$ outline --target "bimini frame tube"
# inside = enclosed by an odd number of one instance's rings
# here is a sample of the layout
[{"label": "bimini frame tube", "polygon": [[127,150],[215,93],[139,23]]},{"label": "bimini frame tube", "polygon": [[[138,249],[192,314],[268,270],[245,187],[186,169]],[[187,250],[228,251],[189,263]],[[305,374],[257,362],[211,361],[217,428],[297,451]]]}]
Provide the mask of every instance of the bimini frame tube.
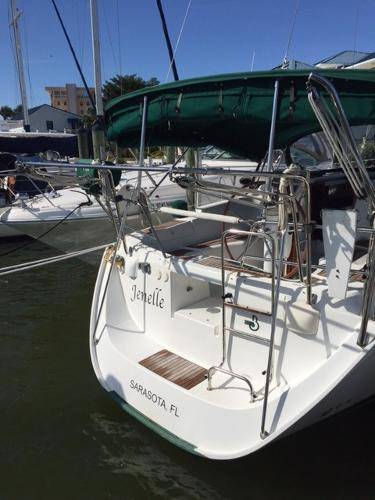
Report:
[{"label": "bimini frame tube", "polygon": [[[334,87],[329,80],[315,73],[311,73],[308,80],[309,101],[316,116],[321,125],[327,139],[332,146],[343,170],[355,194],[359,198],[367,198],[370,206],[372,220],[375,209],[375,189],[362,158],[359,152],[348,121],[338,95]],[[362,347],[367,346],[367,326],[370,314],[373,315],[372,306],[375,281],[375,247],[374,234],[372,234],[370,239],[367,262],[368,270],[368,276],[364,288],[362,308],[362,317],[360,329],[357,340],[357,344]],[[327,108],[324,110],[319,103],[319,95],[315,88],[311,85],[311,81],[320,84],[330,97],[335,107],[337,118],[333,117],[332,112]],[[356,166],[353,166],[352,162],[346,153],[347,148],[354,158]]]},{"label": "bimini frame tube", "polygon": [[[145,139],[146,129],[147,107],[147,96],[144,96],[143,100],[142,115],[142,123],[140,143],[139,162],[139,164],[142,168],[144,165],[144,155]],[[137,191],[138,195],[141,188],[142,172],[141,170],[138,171]]]},{"label": "bimini frame tube", "polygon": [[[273,105],[270,131],[268,151],[267,160],[267,164],[266,171],[270,173],[272,170],[272,164],[274,144],[275,130],[276,126],[277,110],[278,105],[279,85],[279,80],[276,80],[274,86],[274,92]],[[267,191],[269,191],[271,180],[267,181]]]}]

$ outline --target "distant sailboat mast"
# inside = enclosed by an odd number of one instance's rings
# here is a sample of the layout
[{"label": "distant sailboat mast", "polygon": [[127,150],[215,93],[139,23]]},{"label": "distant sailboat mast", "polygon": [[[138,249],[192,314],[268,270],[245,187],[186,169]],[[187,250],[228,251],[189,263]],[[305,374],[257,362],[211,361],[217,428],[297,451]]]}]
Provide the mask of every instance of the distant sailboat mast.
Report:
[{"label": "distant sailboat mast", "polygon": [[93,57],[95,84],[96,105],[97,117],[103,117],[104,113],[103,109],[102,88],[102,80],[101,71],[100,54],[99,31],[98,17],[97,10],[97,0],[90,0],[91,26]]},{"label": "distant sailboat mast", "polygon": [[13,28],[15,44],[16,63],[19,82],[21,101],[23,112],[23,116],[24,128],[26,132],[30,132],[30,123],[29,119],[27,97],[25,80],[24,76],[23,63],[21,43],[18,26],[18,19],[20,14],[17,10],[16,4],[16,0],[11,0],[12,24]]}]

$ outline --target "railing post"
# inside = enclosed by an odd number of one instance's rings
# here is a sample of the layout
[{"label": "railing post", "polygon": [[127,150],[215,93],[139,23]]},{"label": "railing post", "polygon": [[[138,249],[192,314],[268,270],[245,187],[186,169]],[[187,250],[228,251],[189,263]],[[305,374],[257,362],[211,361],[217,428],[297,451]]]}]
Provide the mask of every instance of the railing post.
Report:
[{"label": "railing post", "polygon": [[[147,107],[147,96],[144,96],[143,100],[142,115],[142,123],[140,143],[139,159],[139,163],[140,167],[143,167],[144,163],[144,155],[145,139],[146,129]],[[137,190],[137,195],[138,195],[141,188],[142,172],[140,169],[138,173]]]},{"label": "railing post", "polygon": [[272,305],[271,330],[269,350],[267,368],[266,379],[263,403],[261,426],[261,430],[260,435],[262,439],[267,438],[268,433],[265,429],[267,409],[269,392],[269,388],[271,380],[273,360],[274,343],[276,327],[277,313],[279,298],[280,286],[283,264],[283,255],[285,243],[285,238],[287,230],[283,228],[281,238],[277,272],[275,292],[274,299]]},{"label": "railing post", "polygon": [[362,317],[360,329],[357,341],[357,344],[361,347],[365,347],[367,344],[367,328],[369,316],[373,302],[375,279],[375,240],[374,233],[372,233],[370,239],[369,245],[368,260],[367,258],[368,266],[368,274],[364,288],[363,300],[362,307]]},{"label": "railing post", "polygon": [[[267,164],[266,171],[270,173],[272,170],[273,151],[274,147],[274,141],[276,124],[277,112],[278,101],[279,89],[279,80],[275,80],[274,93],[272,113],[270,133],[267,160]],[[269,179],[266,184],[266,191],[270,191],[271,179]]]}]

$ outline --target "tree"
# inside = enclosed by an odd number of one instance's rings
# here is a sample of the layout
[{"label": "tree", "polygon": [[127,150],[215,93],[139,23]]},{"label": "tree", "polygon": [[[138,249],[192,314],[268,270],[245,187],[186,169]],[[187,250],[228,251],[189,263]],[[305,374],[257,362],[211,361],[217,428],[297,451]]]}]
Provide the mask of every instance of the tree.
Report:
[{"label": "tree", "polygon": [[0,107],[0,115],[5,119],[7,119],[11,117],[13,113],[13,111],[11,107],[5,105]]},{"label": "tree", "polygon": [[16,106],[12,111],[12,118],[13,118],[15,114],[20,113],[24,112],[23,111],[23,109],[22,104],[20,104]]},{"label": "tree", "polygon": [[149,80],[145,80],[135,74],[128,75],[117,75],[104,83],[103,88],[103,96],[105,100],[109,100],[114,98],[125,94],[131,92],[141,89],[148,86],[154,86],[160,83],[158,79],[154,77],[150,78]]},{"label": "tree", "polygon": [[94,109],[91,107],[87,110],[86,114],[83,115],[81,120],[83,125],[85,128],[89,128],[94,124],[96,116],[95,115]]}]

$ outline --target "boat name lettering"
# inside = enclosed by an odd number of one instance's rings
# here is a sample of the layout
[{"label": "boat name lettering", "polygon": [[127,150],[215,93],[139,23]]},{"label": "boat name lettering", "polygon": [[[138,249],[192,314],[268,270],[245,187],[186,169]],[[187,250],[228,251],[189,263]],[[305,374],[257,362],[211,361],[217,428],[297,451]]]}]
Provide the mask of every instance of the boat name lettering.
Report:
[{"label": "boat name lettering", "polygon": [[148,293],[145,291],[139,290],[135,284],[132,287],[132,295],[130,299],[132,302],[136,300],[137,301],[143,302],[146,304],[152,305],[161,309],[163,309],[165,304],[165,299],[160,296],[161,288],[155,288],[153,292]]},{"label": "boat name lettering", "polygon": [[164,408],[165,411],[170,413],[174,415],[175,417],[179,418],[180,416],[178,413],[178,408],[176,405],[167,403],[164,398],[163,398],[145,387],[132,379],[130,381],[130,388],[136,391],[150,401],[155,404],[159,407]]}]

